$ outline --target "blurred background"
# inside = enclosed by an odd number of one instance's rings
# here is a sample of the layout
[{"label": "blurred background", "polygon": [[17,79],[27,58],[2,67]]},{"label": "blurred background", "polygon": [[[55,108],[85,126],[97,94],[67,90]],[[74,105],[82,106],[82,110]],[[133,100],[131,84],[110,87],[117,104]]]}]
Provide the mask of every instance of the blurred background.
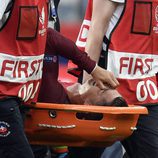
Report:
[{"label": "blurred background", "polygon": [[60,0],[60,2],[58,10],[59,17],[61,25],[61,30],[62,34],[63,34],[70,38],[74,40],[76,40],[76,33],[77,35],[82,21],[84,17],[85,9],[87,4],[87,0]]},{"label": "blurred background", "polygon": [[[59,19],[60,19],[61,33],[62,34],[68,38],[74,41],[75,42],[77,38],[78,32],[79,34],[80,27],[82,23],[84,16],[87,3],[87,0],[60,0],[58,11]],[[60,67],[59,76],[59,80],[63,82],[76,82],[77,79],[71,75],[70,76],[67,72],[67,66],[68,60],[64,58],[60,57]]]}]

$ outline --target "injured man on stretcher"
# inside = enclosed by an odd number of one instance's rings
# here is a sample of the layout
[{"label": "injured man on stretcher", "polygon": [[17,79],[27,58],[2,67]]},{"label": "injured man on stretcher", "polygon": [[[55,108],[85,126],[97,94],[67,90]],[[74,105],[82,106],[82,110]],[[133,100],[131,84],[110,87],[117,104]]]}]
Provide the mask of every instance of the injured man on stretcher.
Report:
[{"label": "injured man on stretcher", "polygon": [[112,106],[121,107],[128,106],[126,102],[119,92],[115,89],[112,89],[108,87],[105,89],[103,89],[103,90],[98,87],[93,79],[89,79],[88,81],[81,85],[80,83],[76,83],[68,87],[67,88],[67,93],[69,97],[71,103],[75,104],[86,105],[91,105],[108,106]]},{"label": "injured man on stretcher", "polygon": [[[96,63],[89,59],[89,58],[85,52],[81,52],[77,47],[74,42],[73,42],[61,35],[61,34],[50,28],[48,28],[47,33],[47,38],[45,54],[43,64],[43,69],[42,82],[40,88],[38,99],[38,102],[46,103],[69,104],[80,104],[84,106],[83,104],[94,105],[123,106],[127,106],[125,101],[115,88],[120,85],[119,84],[116,79],[109,73],[104,70],[103,72],[101,68],[97,71],[94,67],[95,67]],[[67,58],[71,60],[81,68],[87,70],[87,72],[91,73],[94,79],[101,77],[97,80],[104,80],[105,76],[110,79],[104,81],[111,81],[112,85],[108,82],[104,82],[108,87],[105,89],[103,85],[98,87],[98,82],[96,82],[92,79],[88,80],[85,84],[82,85],[78,83],[76,83],[70,86],[62,86],[65,84],[61,84],[58,79],[59,61],[59,55],[63,57]],[[101,114],[87,113],[78,113],[78,118],[85,119],[95,119]],[[34,154],[38,156],[38,152],[34,146]],[[41,149],[47,151],[47,147],[45,146]],[[96,71],[98,75],[93,75]],[[95,72],[93,70],[95,69]],[[29,126],[30,129],[30,123]],[[40,155],[41,157],[41,152]]]},{"label": "injured man on stretcher", "polygon": [[[61,34],[50,28],[48,28],[45,55],[43,63],[43,70],[42,81],[38,98],[38,102],[50,103],[67,104],[71,103],[78,104],[106,105],[123,106],[128,106],[124,100],[121,96],[117,91],[116,88],[119,84],[117,80],[113,75],[113,74],[99,67],[95,67],[96,63],[88,57],[86,53],[79,50],[75,44],[75,43],[61,35]],[[58,80],[59,60],[58,55],[62,56],[71,60],[81,68],[79,69],[84,69],[88,72],[91,73],[94,79],[89,79],[86,83],[82,85],[78,83],[66,88],[68,88],[66,94],[65,89]]]},{"label": "injured man on stretcher", "polygon": [[[128,105],[125,100],[118,92],[116,89],[113,89],[109,87],[106,88],[108,89],[101,89],[98,87],[93,79],[88,79],[84,84],[76,83],[68,87],[67,88],[67,92],[69,99],[72,104],[89,105],[108,106],[125,107],[129,106]],[[78,119],[91,120],[99,120],[103,117],[102,114],[98,113],[92,113],[80,112],[76,114],[76,116]]]}]

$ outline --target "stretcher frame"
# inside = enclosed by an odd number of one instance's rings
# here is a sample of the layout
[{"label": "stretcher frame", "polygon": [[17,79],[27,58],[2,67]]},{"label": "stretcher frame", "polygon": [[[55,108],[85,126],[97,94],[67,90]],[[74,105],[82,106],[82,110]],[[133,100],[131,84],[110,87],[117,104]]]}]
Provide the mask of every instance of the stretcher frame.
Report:
[{"label": "stretcher frame", "polygon": [[[129,107],[117,107],[103,106],[85,105],[65,104],[37,103],[34,105],[29,107],[29,111],[27,113],[25,123],[25,130],[28,138],[31,144],[46,145],[51,145],[56,146],[60,145],[75,146],[108,146],[112,144],[118,140],[122,140],[131,135],[133,131],[137,130],[136,125],[140,114],[147,114],[148,112],[145,107],[137,106],[130,105]],[[98,113],[102,115],[102,119],[98,120],[92,120],[78,119],[76,115],[80,113],[89,114],[94,114]]]}]

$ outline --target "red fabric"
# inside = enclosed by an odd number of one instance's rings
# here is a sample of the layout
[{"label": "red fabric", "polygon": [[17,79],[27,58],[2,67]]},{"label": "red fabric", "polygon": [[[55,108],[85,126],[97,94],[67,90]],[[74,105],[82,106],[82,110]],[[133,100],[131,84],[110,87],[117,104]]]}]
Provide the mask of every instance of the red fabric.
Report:
[{"label": "red fabric", "polygon": [[[7,96],[18,96],[24,100],[29,102],[32,101],[36,101],[39,85],[41,78],[41,71],[43,56],[45,48],[46,37],[47,19],[48,19],[47,14],[47,0],[16,0],[12,9],[10,18],[4,27],[0,32],[0,52],[1,57],[0,59],[2,63],[0,73],[0,95]],[[33,24],[37,24],[36,30]],[[39,58],[35,59],[36,55]],[[32,19],[31,16],[32,13]]]},{"label": "red fabric", "polygon": [[[122,77],[124,78],[118,77],[120,84],[118,90],[126,100],[130,104],[146,104],[150,103],[153,104],[158,102],[157,91],[157,85],[156,76],[153,75],[154,69],[152,65],[156,65],[157,65],[156,61],[153,55],[158,56],[158,47],[157,43],[158,37],[157,31],[154,28],[157,26],[156,13],[158,1],[152,0],[141,2],[137,2],[133,0],[126,1],[126,6],[124,10],[123,14],[117,26],[111,35],[109,49],[115,52],[115,58],[117,55],[120,67],[115,68],[111,65],[107,65],[113,70],[110,70],[114,72],[117,70],[121,70],[118,72],[120,76],[126,73],[128,77]],[[108,55],[110,57],[110,51]],[[148,57],[149,53],[151,56]],[[109,60],[108,58],[108,63],[110,63]],[[119,35],[121,31],[121,36]],[[155,66],[155,70],[157,67]],[[128,38],[128,43],[127,41]]]}]

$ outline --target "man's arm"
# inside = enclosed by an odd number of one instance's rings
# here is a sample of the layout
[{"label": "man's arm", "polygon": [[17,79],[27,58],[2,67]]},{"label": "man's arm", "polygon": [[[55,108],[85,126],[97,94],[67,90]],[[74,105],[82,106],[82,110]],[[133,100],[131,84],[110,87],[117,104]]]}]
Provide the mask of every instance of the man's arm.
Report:
[{"label": "man's arm", "polygon": [[0,3],[0,22],[2,20],[4,13],[8,5],[11,0],[1,0]]},{"label": "man's arm", "polygon": [[[117,3],[113,2],[109,0],[93,0],[93,8],[91,24],[90,29],[89,31],[86,45],[85,50],[91,58],[97,62],[98,62],[101,51],[102,46],[103,38],[107,30],[109,23],[110,20],[117,6]],[[90,76],[86,73],[84,73],[83,80],[84,83]]]},{"label": "man's arm", "polygon": [[80,68],[85,70],[92,75],[92,76],[96,82],[97,85],[102,89],[103,89],[105,88],[104,84],[107,84],[113,88],[116,88],[119,84],[115,77],[114,77],[113,73],[109,72],[110,71],[105,70],[98,66],[96,66],[96,62],[90,59],[85,52],[80,52],[82,51],[78,49],[74,42],[66,38],[56,31],[50,28],[49,27],[47,34],[46,52],[49,47],[49,50],[54,50],[59,53],[58,54],[71,60],[80,67]]},{"label": "man's arm", "polygon": [[58,55],[62,56],[68,59],[73,61],[76,64],[82,69],[84,68],[88,73],[91,73],[94,68],[96,64],[96,62],[91,60],[90,59],[85,52],[81,52],[75,44],[74,42],[63,36],[63,35],[56,31],[50,28],[48,28],[47,35],[47,40],[46,49],[53,50],[58,53]]}]

